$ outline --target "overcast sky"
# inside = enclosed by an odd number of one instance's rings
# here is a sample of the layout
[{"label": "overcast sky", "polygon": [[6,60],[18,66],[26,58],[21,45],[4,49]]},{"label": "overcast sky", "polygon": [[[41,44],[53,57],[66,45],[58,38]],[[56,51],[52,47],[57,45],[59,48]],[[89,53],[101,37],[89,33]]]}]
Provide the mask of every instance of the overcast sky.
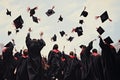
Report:
[{"label": "overcast sky", "polygon": [[[108,36],[110,36],[114,42],[115,43],[117,43],[120,38],[120,13],[120,4],[119,6],[120,0],[6,0],[0,0],[0,43],[6,44],[7,43],[13,39],[15,40],[16,44],[16,46],[15,46],[18,50],[22,48],[23,46],[26,48],[25,42],[25,38],[27,34],[29,26],[30,27],[32,28],[31,36],[32,40],[34,38],[39,39],[39,32],[44,32],[43,39],[45,40],[46,44],[46,45],[41,52],[43,53],[41,54],[47,56],[48,52],[52,49],[53,46],[56,42],[59,46],[59,50],[62,50],[64,45],[66,47],[65,50],[66,53],[69,53],[70,51],[74,51],[74,47],[75,48],[78,55],[80,52],[80,48],[78,47],[82,44],[88,45],[89,42],[94,39],[97,38],[98,34],[96,30],[97,27],[101,26],[105,31],[106,32],[102,34],[102,37],[105,38]],[[23,27],[16,35],[15,31],[15,28],[13,24],[13,20],[19,16],[20,15],[21,15],[24,21]],[[29,12],[27,12],[27,9],[28,7],[33,8],[37,6],[38,8],[35,15],[36,16],[40,18],[40,22],[38,23],[33,22],[31,17],[29,16]],[[96,21],[95,16],[99,16],[105,11],[107,11],[110,19],[112,19],[112,21],[111,23],[108,19],[106,22],[102,23],[99,17]],[[76,27],[80,27],[78,26],[82,26],[83,30],[84,31],[82,36],[78,37],[76,33],[71,33],[71,30]],[[52,8],[52,6],[55,6],[54,10],[55,12],[55,14],[54,14],[49,17],[45,14],[47,10]],[[83,10],[86,5],[86,11],[88,11],[88,16],[86,17],[80,17],[80,15]],[[69,35],[67,36],[61,37],[59,33],[59,31],[61,31],[63,30]],[[94,48],[100,49],[99,46],[99,39],[96,39],[98,40],[94,42]],[[51,37],[55,34],[57,35],[57,41],[55,42],[50,41]],[[66,39],[70,36],[74,36],[75,37],[72,42],[68,42]],[[11,11],[12,15],[13,16],[10,16],[6,15],[6,9],[8,9]],[[58,23],[57,22],[60,15],[62,15],[63,19],[63,21]],[[82,19],[85,21],[83,25],[79,24],[79,20]],[[8,30],[12,31],[12,34],[9,36],[8,37],[7,32]]]}]

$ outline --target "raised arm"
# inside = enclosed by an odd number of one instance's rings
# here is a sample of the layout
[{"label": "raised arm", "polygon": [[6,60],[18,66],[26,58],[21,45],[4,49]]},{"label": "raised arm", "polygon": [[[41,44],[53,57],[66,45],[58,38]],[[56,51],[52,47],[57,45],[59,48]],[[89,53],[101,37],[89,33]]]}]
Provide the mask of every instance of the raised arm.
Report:
[{"label": "raised arm", "polygon": [[26,37],[26,46],[29,47],[30,45],[31,40],[30,35],[30,33],[28,33]]},{"label": "raised arm", "polygon": [[41,40],[38,40],[39,46],[40,51],[46,44],[44,40],[43,39],[39,39]]},{"label": "raised arm", "polygon": [[93,47],[93,41],[91,41],[87,47],[87,49],[86,47],[87,51],[90,51]]},{"label": "raised arm", "polygon": [[105,42],[104,44],[103,40],[101,36],[99,36],[100,40],[99,45],[102,49],[105,47]]},{"label": "raised arm", "polygon": [[41,37],[40,41],[39,39],[38,42],[40,46],[40,50],[47,44],[45,42],[42,38],[43,34],[43,32],[40,32],[40,39]]},{"label": "raised arm", "polygon": [[26,37],[26,46],[29,47],[30,45],[31,40],[30,35],[31,30],[32,31],[30,27],[28,31],[29,31],[29,32]]}]

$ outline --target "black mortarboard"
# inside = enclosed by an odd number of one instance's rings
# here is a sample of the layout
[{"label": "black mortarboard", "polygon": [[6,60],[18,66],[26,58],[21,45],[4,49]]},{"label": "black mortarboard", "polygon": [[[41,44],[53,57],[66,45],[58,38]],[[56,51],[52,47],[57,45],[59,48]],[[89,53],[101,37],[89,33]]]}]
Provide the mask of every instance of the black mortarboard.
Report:
[{"label": "black mortarboard", "polygon": [[108,44],[114,43],[113,42],[113,41],[110,37],[110,36],[107,37],[103,40]]},{"label": "black mortarboard", "polygon": [[12,42],[8,42],[4,47],[8,47],[13,46]]},{"label": "black mortarboard", "polygon": [[13,21],[16,28],[17,30],[18,28],[22,29],[24,21],[23,20],[21,16],[22,15],[19,16]]},{"label": "black mortarboard", "polygon": [[84,23],[84,20],[79,20],[79,23],[82,24]]},{"label": "black mortarboard", "polygon": [[48,11],[46,13],[47,16],[50,16],[55,13],[54,9],[53,11],[54,7],[53,5],[52,9],[48,9]]},{"label": "black mortarboard", "polygon": [[7,8],[6,10],[7,10],[6,14],[11,16],[11,10],[10,12]]},{"label": "black mortarboard", "polygon": [[60,14],[59,20],[58,18],[59,21],[63,21],[63,18]]},{"label": "black mortarboard", "polygon": [[80,16],[82,16],[87,17],[88,13],[89,12],[85,11],[86,7],[84,7],[84,9],[81,14]]},{"label": "black mortarboard", "polygon": [[13,32],[9,31],[8,31],[8,36]]},{"label": "black mortarboard", "polygon": [[20,30],[16,29],[16,33],[20,32],[18,31]]},{"label": "black mortarboard", "polygon": [[39,7],[35,7],[32,9],[28,8],[28,11],[30,11],[30,16],[33,16],[35,14],[35,10]]},{"label": "black mortarboard", "polygon": [[74,38],[75,37],[70,36],[67,40],[71,42]]},{"label": "black mortarboard", "polygon": [[103,28],[102,28],[100,25],[98,29],[97,27],[97,32],[101,35],[105,32]]},{"label": "black mortarboard", "polygon": [[76,31],[78,35],[79,36],[83,35],[83,31],[82,27],[76,27],[75,29],[75,33]]},{"label": "black mortarboard", "polygon": [[60,34],[62,38],[65,34],[65,32],[64,31],[60,31]]},{"label": "black mortarboard", "polygon": [[100,17],[102,22],[102,23],[106,21],[108,18],[110,22],[111,21],[112,21],[109,17],[107,11],[105,11],[102,15],[98,16],[96,16],[96,19]]},{"label": "black mortarboard", "polygon": [[50,39],[53,41],[57,41],[57,37],[55,33],[54,36]]},{"label": "black mortarboard", "polygon": [[37,22],[41,19],[36,18],[38,17],[32,16],[32,20],[37,23],[39,23]]}]

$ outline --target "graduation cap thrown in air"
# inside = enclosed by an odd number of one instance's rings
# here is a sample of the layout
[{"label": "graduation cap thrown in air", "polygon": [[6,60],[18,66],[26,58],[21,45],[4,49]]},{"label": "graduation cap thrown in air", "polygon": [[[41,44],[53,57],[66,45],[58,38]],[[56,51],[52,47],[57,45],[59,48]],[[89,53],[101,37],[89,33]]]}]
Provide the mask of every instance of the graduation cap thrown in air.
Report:
[{"label": "graduation cap thrown in air", "polygon": [[31,9],[29,8],[28,7],[28,11],[30,11],[30,17],[34,15],[35,14],[35,10],[39,7],[35,7]]},{"label": "graduation cap thrown in air", "polygon": [[79,20],[79,23],[82,24],[84,23],[84,20]]},{"label": "graduation cap thrown in air", "polygon": [[97,27],[97,32],[101,35],[105,32],[103,28],[102,28],[100,25],[98,29]]},{"label": "graduation cap thrown in air", "polygon": [[7,8],[6,11],[7,9],[6,15],[10,15],[11,17],[11,10],[10,12]]},{"label": "graduation cap thrown in air", "polygon": [[57,37],[55,33],[54,36],[50,39],[53,41],[57,41]]},{"label": "graduation cap thrown in air", "polygon": [[60,34],[62,38],[65,34],[65,32],[64,31],[60,31]]},{"label": "graduation cap thrown in air", "polygon": [[13,21],[16,28],[17,30],[18,28],[22,29],[24,21],[23,20],[21,15],[19,16]]},{"label": "graduation cap thrown in air", "polygon": [[80,16],[87,17],[88,16],[88,12],[84,10],[87,8],[85,6],[84,9],[81,14]]},{"label": "graduation cap thrown in air", "polygon": [[8,31],[8,36],[13,32],[9,31]]},{"label": "graduation cap thrown in air", "polygon": [[106,20],[110,19],[109,20],[109,21],[113,21],[109,18],[107,11],[105,11],[102,15],[98,16],[96,16],[96,20],[97,19],[100,17],[103,24]]},{"label": "graduation cap thrown in air", "polygon": [[83,35],[83,31],[82,27],[76,27],[76,28],[72,30],[72,32],[76,32],[78,35],[79,36]]},{"label": "graduation cap thrown in air", "polygon": [[58,22],[61,21],[63,21],[63,16],[62,18],[61,14],[58,20]]},{"label": "graduation cap thrown in air", "polygon": [[70,36],[67,40],[71,42],[74,38],[75,37]]},{"label": "graduation cap thrown in air", "polygon": [[37,22],[40,21],[40,19],[34,16],[32,16],[32,18],[33,22],[39,23]]},{"label": "graduation cap thrown in air", "polygon": [[16,29],[16,33],[20,32],[18,31],[20,30]]},{"label": "graduation cap thrown in air", "polygon": [[103,40],[108,44],[114,43],[113,42],[113,41],[110,37],[110,36],[107,37]]},{"label": "graduation cap thrown in air", "polygon": [[53,5],[52,9],[49,9],[48,10],[46,13],[47,16],[50,16],[54,14],[56,12],[53,10],[55,7]]}]

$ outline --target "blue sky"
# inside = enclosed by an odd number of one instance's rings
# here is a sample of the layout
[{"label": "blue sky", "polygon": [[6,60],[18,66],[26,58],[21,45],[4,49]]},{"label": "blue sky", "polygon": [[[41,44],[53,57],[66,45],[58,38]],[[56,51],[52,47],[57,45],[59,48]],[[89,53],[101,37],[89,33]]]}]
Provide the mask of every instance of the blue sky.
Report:
[{"label": "blue sky", "polygon": [[[96,31],[96,27],[102,26],[105,31],[105,33],[101,36],[104,38],[108,36],[110,36],[115,43],[117,43],[120,38],[120,25],[119,21],[120,15],[119,16],[120,10],[120,4],[119,6],[120,1],[118,0],[73,0],[6,0],[0,0],[0,43],[6,44],[8,42],[12,39],[15,39],[16,45],[15,47],[19,50],[20,49],[24,46],[26,49],[25,42],[25,38],[27,34],[29,26],[30,27],[32,28],[31,38],[35,38],[39,39],[39,32],[44,31],[43,40],[44,38],[47,45],[43,48],[42,53],[42,55],[46,55],[46,57],[48,53],[52,48],[52,47],[55,43],[59,44],[59,49],[62,50],[64,45],[65,45],[65,52],[68,53],[75,48],[78,55],[80,52],[80,50],[79,45],[83,44],[87,45],[90,41],[96,38],[97,38],[98,34]],[[13,20],[19,16],[20,15],[21,15],[24,21],[23,27],[20,31],[20,32],[16,34],[15,31],[15,29],[13,25]],[[41,20],[38,24],[33,22],[27,11],[27,9],[28,7],[33,8],[37,6],[38,8],[35,15],[35,16],[39,17]],[[78,27],[81,26],[78,22],[81,18],[82,19],[86,22],[82,25],[84,31],[82,36],[78,37],[76,33],[71,33],[72,28]],[[109,17],[113,20],[110,23],[108,19],[105,23],[101,23],[100,19],[95,20],[95,16],[101,15],[104,11],[107,11],[109,15]],[[52,6],[55,6],[54,10],[55,12],[56,13],[49,17],[44,13],[49,9],[52,8]],[[86,7],[86,11],[88,11],[88,16],[85,18],[80,16],[81,13],[84,8],[85,5]],[[51,42],[50,38],[54,35],[55,33],[59,39],[55,42]],[[59,31],[60,31],[63,30],[69,35],[65,37],[63,37],[61,38]],[[11,17],[6,15],[6,11],[7,7],[11,12],[12,10],[12,15]],[[73,36],[75,37],[73,41],[71,42],[69,42],[65,39],[69,37],[69,36]],[[94,48],[100,49],[98,44],[99,42],[98,38],[97,41],[94,42]],[[58,19],[61,14],[63,18],[63,22],[61,22],[57,23]],[[8,29],[12,31],[12,35],[8,36],[7,33]]]}]

